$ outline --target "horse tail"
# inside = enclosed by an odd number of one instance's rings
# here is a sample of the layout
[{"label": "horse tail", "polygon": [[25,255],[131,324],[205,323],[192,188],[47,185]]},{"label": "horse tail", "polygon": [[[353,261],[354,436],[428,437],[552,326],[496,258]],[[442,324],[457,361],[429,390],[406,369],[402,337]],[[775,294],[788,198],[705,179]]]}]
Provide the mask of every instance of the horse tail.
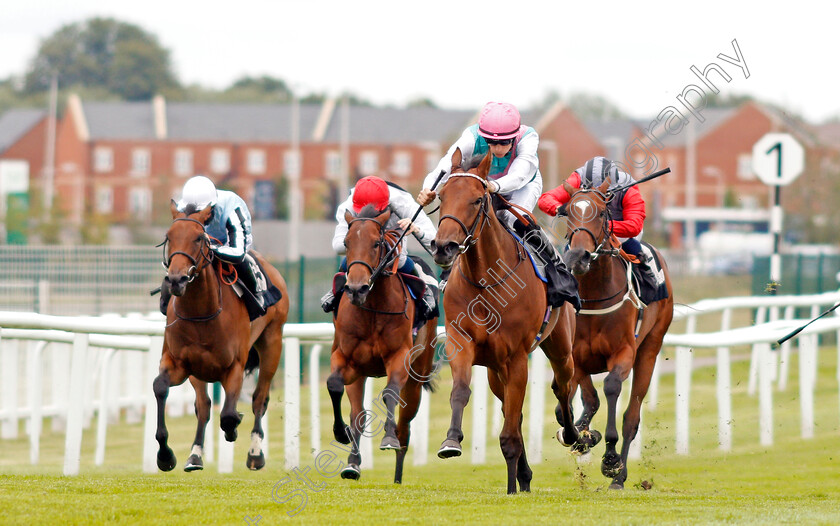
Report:
[{"label": "horse tail", "polygon": [[431,374],[421,382],[422,388],[427,391],[431,393],[435,393],[438,387],[439,373],[440,370],[443,366],[445,361],[442,357],[434,361]]},{"label": "horse tail", "polygon": [[252,346],[249,351],[249,352],[244,369],[245,375],[251,372],[258,367],[260,362],[259,355],[256,349]]}]

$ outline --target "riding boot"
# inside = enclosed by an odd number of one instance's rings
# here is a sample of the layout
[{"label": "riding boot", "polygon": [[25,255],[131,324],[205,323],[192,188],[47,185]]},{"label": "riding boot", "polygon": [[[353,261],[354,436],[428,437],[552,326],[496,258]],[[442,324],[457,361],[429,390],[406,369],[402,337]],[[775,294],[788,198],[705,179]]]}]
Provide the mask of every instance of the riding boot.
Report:
[{"label": "riding boot", "polygon": [[235,265],[236,270],[240,280],[252,297],[251,301],[246,300],[246,304],[252,306],[249,310],[249,315],[252,321],[266,313],[265,302],[261,288],[265,287],[258,287],[258,278],[253,267],[246,258],[241,262]]},{"label": "riding boot", "polygon": [[171,294],[170,289],[166,282],[164,281],[161,286],[160,293],[160,312],[166,317],[168,308],[168,304],[171,298]]},{"label": "riding boot", "polygon": [[576,310],[580,310],[580,301],[578,293],[578,283],[568,270],[560,255],[540,227],[536,224],[524,225],[517,219],[513,225],[514,229],[521,237],[533,254],[542,262],[547,281],[547,301],[553,307],[559,307],[565,301],[572,303]]},{"label": "riding boot", "polygon": [[438,288],[441,295],[443,294],[444,290],[450,276],[451,268],[446,269],[441,271],[440,277],[439,284]]},{"label": "riding boot", "polygon": [[421,300],[422,306],[420,314],[424,321],[430,319],[434,318],[439,316],[437,301],[439,283],[433,277],[426,274],[419,264],[415,264],[411,273],[421,279],[425,284],[424,291]]},{"label": "riding boot", "polygon": [[326,313],[333,311],[336,307],[336,296],[331,289],[321,298],[321,306],[322,310]]}]

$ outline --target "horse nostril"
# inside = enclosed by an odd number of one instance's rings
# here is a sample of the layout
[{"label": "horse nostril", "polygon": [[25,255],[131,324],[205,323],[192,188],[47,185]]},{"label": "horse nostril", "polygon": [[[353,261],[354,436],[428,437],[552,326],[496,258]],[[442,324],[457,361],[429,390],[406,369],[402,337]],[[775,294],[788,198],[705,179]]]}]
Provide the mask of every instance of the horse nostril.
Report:
[{"label": "horse nostril", "polygon": [[368,294],[370,290],[370,286],[366,284],[364,284],[358,289],[358,293],[360,296],[364,296]]}]

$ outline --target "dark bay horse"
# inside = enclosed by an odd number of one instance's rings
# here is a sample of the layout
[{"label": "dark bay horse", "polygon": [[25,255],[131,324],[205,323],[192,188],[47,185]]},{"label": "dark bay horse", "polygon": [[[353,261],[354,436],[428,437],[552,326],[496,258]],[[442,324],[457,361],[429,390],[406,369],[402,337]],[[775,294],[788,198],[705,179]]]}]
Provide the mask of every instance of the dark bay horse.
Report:
[{"label": "dark bay horse", "polygon": [[253,470],[262,468],[265,462],[262,446],[263,433],[261,419],[267,408],[270,384],[278,366],[282,349],[283,327],[287,319],[289,300],[285,282],[281,275],[258,254],[252,251],[273,283],[282,292],[282,299],[268,309],[265,315],[250,322],[246,306],[230,285],[226,284],[220,271],[221,261],[215,258],[203,226],[213,212],[210,206],[198,212],[188,209],[179,213],[173,200],[171,207],[174,220],[166,235],[165,262],[168,272],[165,282],[174,297],[169,303],[159,375],[153,383],[158,413],[156,438],[159,444],[157,463],[160,470],[171,471],[177,460],[168,443],[168,433],[165,423],[165,402],[170,386],[179,385],[188,378],[196,393],[195,408],[198,422],[195,440],[184,470],[191,471],[203,468],[203,453],[205,430],[210,414],[211,401],[207,393],[207,382],[221,382],[226,398],[220,414],[220,425],[228,441],[235,441],[241,416],[236,410],[236,403],[240,395],[245,365],[252,345],[259,353],[259,376],[252,403],[255,420],[246,465]]},{"label": "dark bay horse", "polygon": [[[578,315],[574,343],[575,372],[574,385],[580,385],[584,410],[576,425],[581,432],[581,441],[575,448],[584,453],[600,439],[598,432],[588,430],[591,420],[600,406],[590,375],[605,372],[604,389],[608,407],[607,424],[605,437],[606,451],[602,460],[601,472],[612,480],[611,489],[623,489],[627,476],[626,466],[629,447],[638,430],[642,402],[647,392],[655,363],[673,316],[673,293],[668,270],[660,253],[651,247],[660,261],[668,294],[667,298],[651,302],[642,311],[630,278],[629,263],[620,256],[617,239],[612,235],[607,205],[612,196],[608,191],[609,179],[596,189],[576,189],[565,183],[564,188],[572,196],[565,209],[568,217],[567,241],[570,246],[563,258],[579,282],[579,291],[583,307]],[[622,428],[623,440],[620,456],[616,451],[618,436],[616,425],[617,404],[622,385],[632,370],[633,378],[629,404],[624,414]]]},{"label": "dark bay horse", "polygon": [[569,446],[577,441],[578,433],[573,424],[571,401],[571,381],[573,373],[572,341],[574,328],[574,308],[568,303],[548,312],[545,286],[535,272],[524,249],[503,226],[496,216],[488,189],[487,176],[491,163],[491,154],[462,163],[460,149],[452,157],[451,175],[440,191],[440,217],[438,233],[432,244],[436,262],[443,267],[453,266],[443,298],[446,320],[446,353],[452,370],[453,384],[450,400],[452,412],[450,428],[438,454],[442,458],[459,456],[461,451],[463,411],[469,399],[472,368],[474,364],[487,366],[489,387],[502,404],[504,423],[500,436],[500,446],[507,465],[507,493],[516,493],[518,480],[520,491],[529,491],[532,473],[527,461],[521,429],[523,403],[528,379],[528,355],[539,343],[549,360],[554,372],[552,387],[558,402],[555,414],[563,429],[562,437]]},{"label": "dark bay horse", "polygon": [[[371,283],[371,276],[400,233],[384,229],[392,211],[377,212],[366,206],[356,217],[346,212],[345,218],[349,228],[345,240],[347,263],[346,284],[335,319],[335,336],[331,356],[331,372],[327,384],[334,411],[334,436],[339,443],[352,444],[347,464],[341,473],[342,478],[358,480],[361,476],[359,443],[360,435],[373,436],[384,427],[380,450],[396,450],[395,483],[401,483],[404,461],[409,441],[409,422],[415,417],[420,404],[422,387],[430,388],[428,381],[431,373],[436,335],[437,318],[429,320],[418,330],[416,341],[412,342],[415,310],[404,278],[397,271],[399,249],[393,252],[394,262]],[[373,411],[363,408],[365,378],[387,376],[387,383]],[[341,401],[346,384],[350,405],[350,426],[346,426],[341,413]],[[394,414],[397,403],[400,407],[398,425]]]}]

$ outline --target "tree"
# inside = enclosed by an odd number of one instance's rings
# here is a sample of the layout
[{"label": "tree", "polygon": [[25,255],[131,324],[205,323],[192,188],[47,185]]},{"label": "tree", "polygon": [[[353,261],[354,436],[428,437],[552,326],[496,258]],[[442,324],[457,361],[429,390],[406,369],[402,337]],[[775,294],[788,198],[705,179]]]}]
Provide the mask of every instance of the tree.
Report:
[{"label": "tree", "polygon": [[104,88],[124,99],[131,100],[146,100],[158,93],[181,89],[171,67],[169,51],[161,47],[156,37],[137,26],[108,18],[93,18],[83,22],[65,25],[43,41],[25,77],[24,92],[30,94],[47,91],[53,73],[58,73],[61,86],[82,86],[90,88]]},{"label": "tree", "polygon": [[561,101],[572,110],[577,117],[584,120],[604,120],[625,119],[629,117],[617,106],[609,100],[600,95],[581,92],[573,92],[564,97],[558,91],[551,91],[544,96],[542,101],[536,105],[536,110],[541,111],[546,111],[557,102]]},{"label": "tree", "polygon": [[283,80],[264,75],[260,77],[252,77],[246,76],[241,78],[236,81],[222,93],[220,98],[227,102],[279,102],[283,103],[290,102],[293,96],[292,92],[288,86]]}]

